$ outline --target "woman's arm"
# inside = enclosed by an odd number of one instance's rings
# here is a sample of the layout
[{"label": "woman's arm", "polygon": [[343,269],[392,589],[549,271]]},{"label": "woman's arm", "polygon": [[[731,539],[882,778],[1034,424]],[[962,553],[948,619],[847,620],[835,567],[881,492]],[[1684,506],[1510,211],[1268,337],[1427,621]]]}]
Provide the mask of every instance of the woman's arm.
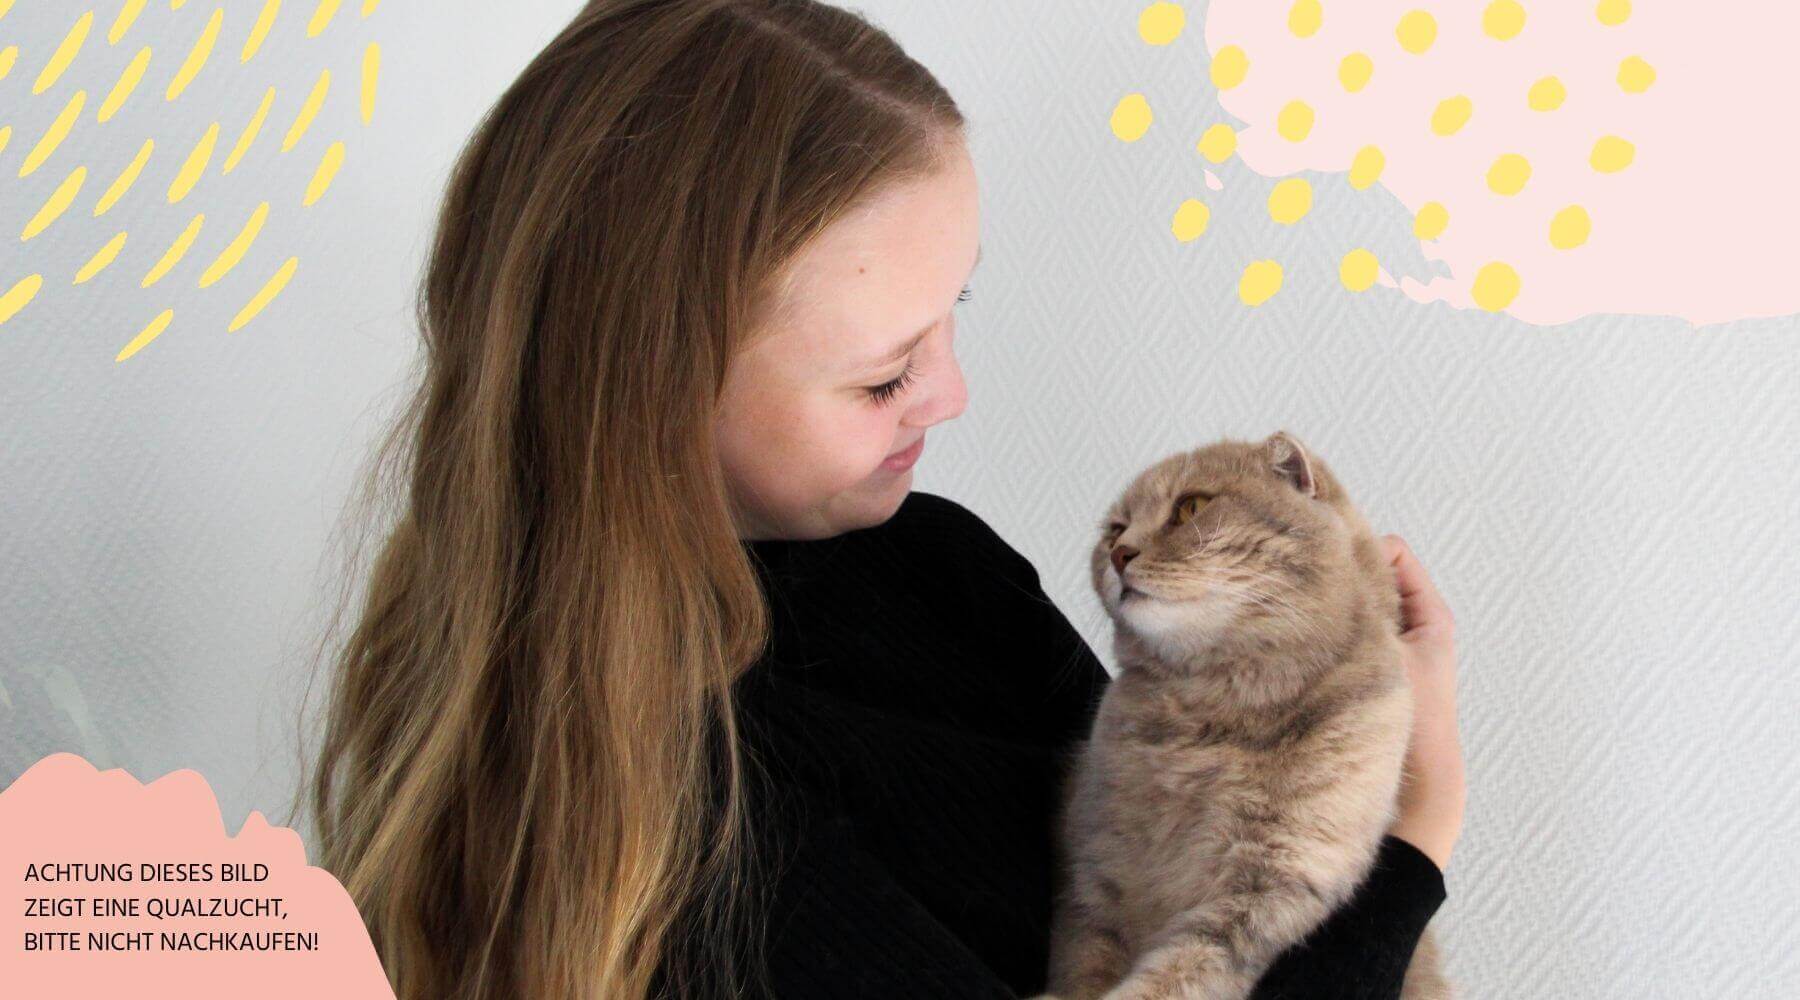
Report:
[{"label": "woman's arm", "polygon": [[1307,938],[1283,952],[1259,980],[1250,1000],[1398,1000],[1417,940],[1446,896],[1442,873],[1426,855],[1404,840],[1391,835],[1384,838],[1373,869],[1351,899],[1328,916]]}]

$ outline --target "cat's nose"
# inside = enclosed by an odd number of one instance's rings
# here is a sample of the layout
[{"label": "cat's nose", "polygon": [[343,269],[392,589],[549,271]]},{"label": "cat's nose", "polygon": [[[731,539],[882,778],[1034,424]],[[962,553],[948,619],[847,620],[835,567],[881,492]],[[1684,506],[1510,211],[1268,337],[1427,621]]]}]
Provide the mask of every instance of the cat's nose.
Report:
[{"label": "cat's nose", "polygon": [[1140,551],[1129,546],[1117,546],[1111,550],[1110,559],[1116,573],[1122,575],[1125,565]]}]

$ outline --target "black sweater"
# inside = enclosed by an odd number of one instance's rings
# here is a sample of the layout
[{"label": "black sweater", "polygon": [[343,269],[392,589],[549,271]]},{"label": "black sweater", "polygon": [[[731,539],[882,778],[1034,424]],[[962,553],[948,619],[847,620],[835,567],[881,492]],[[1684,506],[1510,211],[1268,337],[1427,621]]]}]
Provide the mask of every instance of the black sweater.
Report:
[{"label": "black sweater", "polygon": [[[1043,991],[1056,869],[1053,835],[1067,767],[1110,677],[1084,640],[1042,590],[1035,568],[973,513],[949,499],[914,490],[888,522],[824,539],[747,541],[773,611],[772,646],[736,688],[745,742],[770,779],[752,814],[771,860],[766,958],[777,998],[1009,998]],[[1446,894],[1442,874],[1430,859],[1402,839],[1387,837],[1374,872],[1354,898],[1269,968],[1252,998],[1397,998],[1415,943]]]}]

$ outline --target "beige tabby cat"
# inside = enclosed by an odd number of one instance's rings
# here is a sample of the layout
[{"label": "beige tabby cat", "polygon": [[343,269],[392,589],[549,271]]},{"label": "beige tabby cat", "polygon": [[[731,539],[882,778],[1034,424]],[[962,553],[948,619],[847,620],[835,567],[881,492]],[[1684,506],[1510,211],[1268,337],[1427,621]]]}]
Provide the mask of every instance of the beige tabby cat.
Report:
[{"label": "beige tabby cat", "polygon": [[[1117,667],[1075,768],[1059,823],[1065,874],[1054,917],[1048,995],[1063,1000],[1242,999],[1281,952],[1304,938],[1363,882],[1392,819],[1411,722],[1411,700],[1399,644],[1400,606],[1392,574],[1368,525],[1329,470],[1291,435],[1279,431],[1260,443],[1229,439],[1163,460],[1141,473],[1112,507],[1091,559],[1092,582],[1114,622]],[[1413,954],[1403,996],[1409,1000],[1449,1000],[1453,995],[1428,930]]]}]

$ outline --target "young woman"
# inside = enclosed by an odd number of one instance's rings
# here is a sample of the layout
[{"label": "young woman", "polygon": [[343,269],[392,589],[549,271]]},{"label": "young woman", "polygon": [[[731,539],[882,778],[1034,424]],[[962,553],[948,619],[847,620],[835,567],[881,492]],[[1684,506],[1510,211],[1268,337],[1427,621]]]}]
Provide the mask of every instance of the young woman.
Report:
[{"label": "young woman", "polygon": [[[977,188],[956,103],[892,39],[852,14],[812,0],[595,0],[546,47],[483,119],[453,170],[420,297],[425,367],[416,398],[378,456],[376,484],[394,474],[397,505],[336,668],[323,747],[309,782],[322,863],[348,886],[400,997],[1010,997],[1042,989],[1056,871],[1051,835],[1063,767],[1107,679],[1097,659],[1043,592],[1032,566],[962,506],[909,488],[927,429],[961,413],[967,396],[953,351],[954,311],[978,255]],[[1450,617],[1417,563],[1396,545],[1397,583],[1406,591],[1418,715],[1401,817],[1362,893],[1271,969],[1258,995],[1394,997],[1416,937],[1438,905],[1463,806]]]}]

